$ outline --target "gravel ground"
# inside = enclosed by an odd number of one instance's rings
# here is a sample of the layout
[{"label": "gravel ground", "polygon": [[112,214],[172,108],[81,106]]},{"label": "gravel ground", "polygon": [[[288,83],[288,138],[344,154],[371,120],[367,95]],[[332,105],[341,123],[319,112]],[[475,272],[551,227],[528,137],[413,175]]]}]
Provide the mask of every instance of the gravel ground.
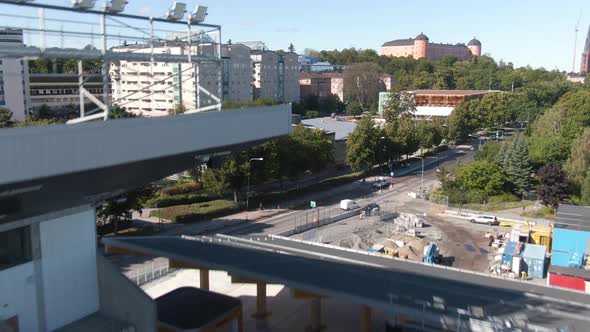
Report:
[{"label": "gravel ground", "polygon": [[[489,264],[495,253],[488,245],[488,241],[483,237],[486,231],[508,230],[507,228],[493,227],[485,225],[473,225],[464,220],[448,218],[427,216],[425,227],[416,229],[418,237],[422,238],[429,242],[434,242],[438,245],[443,256],[443,263],[450,266],[480,272],[487,272]],[[393,222],[378,222],[378,218],[364,218],[354,217],[294,236],[294,238],[324,243],[361,250],[366,250],[376,243],[380,243],[393,233]]]}]

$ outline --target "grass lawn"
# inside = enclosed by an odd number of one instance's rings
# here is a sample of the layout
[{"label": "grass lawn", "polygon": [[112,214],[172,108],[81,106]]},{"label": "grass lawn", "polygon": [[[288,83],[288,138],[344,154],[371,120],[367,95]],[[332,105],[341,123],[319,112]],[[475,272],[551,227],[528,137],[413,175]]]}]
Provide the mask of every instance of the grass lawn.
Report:
[{"label": "grass lawn", "polygon": [[526,212],[520,215],[532,218],[541,218],[550,219],[554,220],[556,218],[555,214],[555,210],[551,208],[545,206],[541,206],[539,209],[531,210],[526,211]]},{"label": "grass lawn", "polygon": [[106,234],[103,236],[144,236],[155,235],[159,233],[160,229],[156,226],[145,226],[143,227],[132,227],[121,230],[116,233],[118,234],[112,233]]},{"label": "grass lawn", "polygon": [[212,201],[185,205],[172,206],[164,208],[151,212],[151,217],[158,217],[175,222],[187,223],[194,222],[205,221],[217,217],[233,213],[239,211],[240,207],[239,204],[229,200],[216,200]]},{"label": "grass lawn", "polygon": [[483,204],[476,204],[472,203],[459,206],[453,206],[455,207],[459,207],[464,209],[468,209],[482,211],[498,211],[510,209],[520,208],[530,206],[535,204],[535,201],[530,201],[524,200],[526,201],[508,202],[499,202]]}]

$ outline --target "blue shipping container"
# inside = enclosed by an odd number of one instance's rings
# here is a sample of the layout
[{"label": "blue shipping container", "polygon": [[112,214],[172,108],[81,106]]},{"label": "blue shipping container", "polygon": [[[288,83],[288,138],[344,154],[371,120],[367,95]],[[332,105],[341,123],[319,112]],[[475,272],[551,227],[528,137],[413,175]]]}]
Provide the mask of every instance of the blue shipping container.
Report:
[{"label": "blue shipping container", "polygon": [[520,242],[507,242],[502,257],[502,264],[506,264],[507,263],[512,264],[513,255],[514,256],[519,256],[520,252],[516,252],[516,249],[519,243]]},{"label": "blue shipping container", "polygon": [[545,269],[546,247],[542,245],[526,244],[520,256],[522,257],[523,261],[523,271],[526,271],[528,276],[530,277],[542,279],[545,275]]},{"label": "blue shipping container", "polygon": [[559,228],[555,228],[553,232],[553,237],[551,261],[551,265],[566,267],[570,267],[570,262],[576,261],[580,261],[583,257],[586,251],[587,246],[590,239],[590,232],[575,230],[571,230]]}]

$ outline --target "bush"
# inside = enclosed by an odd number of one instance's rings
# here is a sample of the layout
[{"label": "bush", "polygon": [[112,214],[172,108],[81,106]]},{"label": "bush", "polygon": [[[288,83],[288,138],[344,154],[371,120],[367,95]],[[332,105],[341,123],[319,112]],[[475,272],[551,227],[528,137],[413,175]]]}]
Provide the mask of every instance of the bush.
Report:
[{"label": "bush", "polygon": [[143,205],[146,207],[160,207],[158,208],[180,205],[184,205],[205,202],[210,200],[211,198],[208,194],[204,193],[199,194],[190,194],[172,195],[168,195],[164,194],[150,199]]},{"label": "bush", "polygon": [[184,223],[196,222],[208,220],[233,213],[239,210],[239,204],[228,200],[217,200],[213,201],[186,205],[172,206],[161,209],[158,211],[152,211],[151,216],[154,217],[158,217],[175,222]]},{"label": "bush", "polygon": [[500,195],[491,196],[488,198],[488,202],[493,204],[494,203],[514,202],[516,202],[520,201],[520,199],[512,194],[510,193],[504,193]]},{"label": "bush", "polygon": [[305,112],[305,118],[315,118],[320,117],[320,112],[318,111],[313,110],[309,110]]},{"label": "bush", "polygon": [[171,195],[188,194],[202,189],[203,187],[204,186],[200,183],[187,183],[183,184],[178,184],[168,188],[164,189],[163,192],[165,194]]}]

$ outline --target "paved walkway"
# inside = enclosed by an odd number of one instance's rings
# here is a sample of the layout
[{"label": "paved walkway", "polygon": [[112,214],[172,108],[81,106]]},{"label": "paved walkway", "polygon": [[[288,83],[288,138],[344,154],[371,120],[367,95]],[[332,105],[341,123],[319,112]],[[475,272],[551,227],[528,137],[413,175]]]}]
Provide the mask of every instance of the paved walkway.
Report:
[{"label": "paved walkway", "polygon": [[[510,221],[527,222],[533,222],[538,225],[549,225],[553,223],[553,221],[548,219],[540,218],[534,218],[530,217],[522,216],[523,208],[518,208],[494,211],[480,211],[468,209],[449,208],[448,210],[458,212],[472,214],[492,215],[497,217],[503,219]],[[526,211],[530,211],[534,207],[532,206],[526,207]]]}]

